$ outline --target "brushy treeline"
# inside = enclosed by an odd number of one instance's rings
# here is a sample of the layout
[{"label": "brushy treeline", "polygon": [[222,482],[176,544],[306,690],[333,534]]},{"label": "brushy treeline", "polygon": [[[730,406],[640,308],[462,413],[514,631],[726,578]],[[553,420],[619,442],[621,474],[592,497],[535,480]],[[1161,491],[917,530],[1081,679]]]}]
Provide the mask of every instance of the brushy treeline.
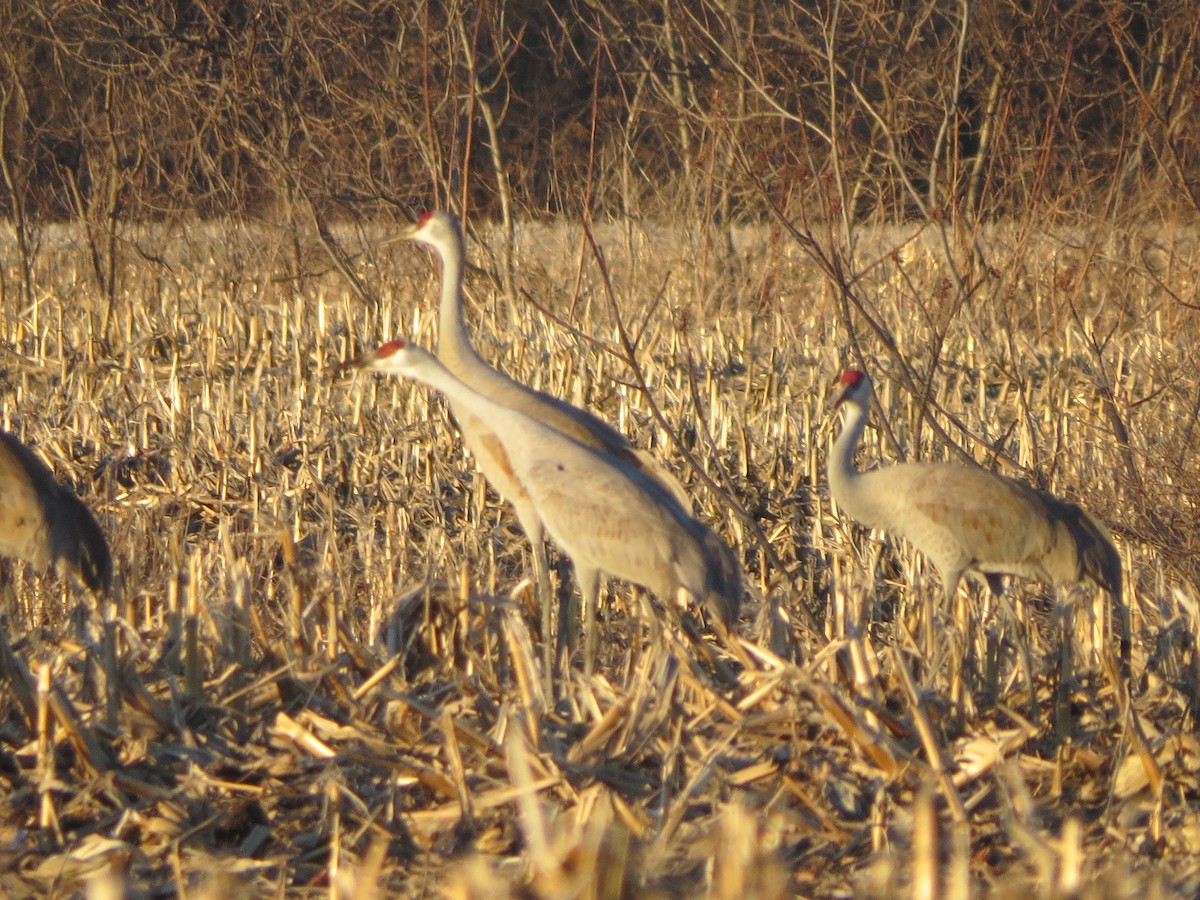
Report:
[{"label": "brushy treeline", "polygon": [[99,4],[78,0],[7,0],[0,43],[0,212],[19,223],[74,218],[101,224],[198,212],[292,222],[298,213],[345,218],[447,202],[504,217],[559,212],[656,215],[694,209],[717,223],[762,216],[770,206],[798,215],[829,209],[829,181],[855,220],[930,217],[994,218],[1036,206],[1133,211],[1149,220],[1200,207],[1196,99],[1199,24],[1192,3],[1040,0],[987,3],[704,0],[693,3],[579,0],[338,4],[298,0],[273,5],[223,0]]}]

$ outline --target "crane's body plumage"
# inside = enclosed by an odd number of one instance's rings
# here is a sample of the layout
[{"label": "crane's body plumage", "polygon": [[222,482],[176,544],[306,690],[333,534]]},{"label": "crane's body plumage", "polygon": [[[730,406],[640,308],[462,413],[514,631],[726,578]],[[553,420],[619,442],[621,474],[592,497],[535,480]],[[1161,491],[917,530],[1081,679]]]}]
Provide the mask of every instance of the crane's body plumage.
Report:
[{"label": "crane's body plumage", "polygon": [[711,529],[694,519],[667,488],[621,457],[583,443],[526,414],[506,406],[472,389],[423,349],[397,341],[384,345],[358,365],[413,378],[443,393],[455,406],[488,423],[491,433],[502,442],[512,473],[535,509],[540,522],[574,563],[585,599],[602,572],[646,586],[670,603],[681,586],[712,609],[727,625],[736,619],[741,597],[740,574],[731,550]]},{"label": "crane's body plumage", "polygon": [[90,510],[72,491],[59,483],[45,464],[28,448],[10,433],[0,431],[0,555],[22,559],[41,569],[64,565],[76,571],[87,586],[93,590],[110,589],[112,580],[112,561],[107,542],[99,525]]},{"label": "crane's body plumage", "polygon": [[[908,463],[860,473],[853,460],[869,415],[872,385],[865,374],[850,369],[840,379],[844,389],[837,403],[846,410],[842,430],[833,446],[828,467],[830,491],[839,508],[860,523],[901,536],[923,552],[941,573],[946,601],[952,600],[963,573],[974,570],[984,575],[993,589],[999,589],[998,576],[1013,575],[1040,580],[1059,588],[1091,580],[1110,594],[1119,613],[1123,615],[1120,560],[1106,528],[1083,508],[983,468],[942,463]],[[1128,657],[1128,634],[1122,634],[1122,658]]]},{"label": "crane's body plumage", "polygon": [[633,467],[583,445],[562,443],[553,447],[555,459],[546,458],[539,449],[514,443],[513,453],[532,460],[520,473],[551,536],[578,563],[651,588],[666,601],[672,599],[678,586],[683,586],[696,598],[706,597],[702,548],[703,526],[687,515],[661,487]]},{"label": "crane's body plumage", "polygon": [[[472,391],[509,410],[515,411],[586,446],[611,455],[670,493],[684,510],[690,510],[690,501],[677,481],[652,456],[632,447],[620,432],[593,414],[519,382],[482,360],[471,341],[464,321],[462,287],[464,264],[464,242],[457,218],[441,211],[430,213],[401,236],[425,244],[436,250],[443,268],[439,314],[438,357],[447,370]],[[548,638],[552,601],[544,539],[546,530],[563,543],[539,513],[540,505],[530,495],[526,482],[516,474],[505,440],[499,437],[488,419],[477,414],[470,403],[448,394],[447,398],[466,444],[487,480],[512,506],[531,544],[535,580],[541,606],[544,637]],[[592,624],[599,586],[599,568],[576,573],[584,599],[589,648],[593,643]],[[737,578],[735,558],[728,551],[723,563],[736,569],[726,580]],[[560,629],[560,636],[572,636],[572,628]]]}]

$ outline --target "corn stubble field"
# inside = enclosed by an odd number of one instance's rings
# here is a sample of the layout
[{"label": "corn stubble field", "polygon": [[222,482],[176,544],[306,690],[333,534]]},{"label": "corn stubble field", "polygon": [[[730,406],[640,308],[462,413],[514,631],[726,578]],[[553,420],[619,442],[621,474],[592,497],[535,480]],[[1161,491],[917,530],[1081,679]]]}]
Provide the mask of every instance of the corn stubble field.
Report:
[{"label": "corn stubble field", "polygon": [[[482,354],[525,382],[594,409],[665,460],[693,495],[698,513],[737,547],[749,584],[737,655],[708,635],[716,666],[673,630],[653,644],[635,588],[614,582],[603,605],[599,670],[546,695],[526,544],[509,510],[474,471],[443,404],[419,386],[335,367],[374,342],[401,335],[435,347],[437,268],[419,247],[363,240],[358,274],[381,298],[374,307],[356,299],[319,249],[215,224],[168,235],[129,235],[157,258],[125,253],[115,294],[97,292],[86,250],[67,233],[47,232],[38,256],[32,305],[19,301],[14,247],[6,246],[2,424],[24,438],[96,511],[114,546],[119,582],[111,602],[12,564],[0,650],[8,685],[0,698],[0,890],[7,896],[665,896],[756,897],[858,895],[1192,896],[1200,886],[1196,508],[1200,477],[1192,447],[1200,398],[1196,293],[1200,263],[1191,234],[987,234],[991,279],[965,306],[954,308],[938,239],[917,229],[863,231],[848,308],[786,234],[765,227],[737,232],[731,256],[702,234],[626,226],[599,229],[616,302],[652,397],[617,352],[615,307],[575,225],[519,228],[515,300],[497,288],[499,236],[470,240],[468,319]],[[1092,590],[1074,593],[1075,670],[1058,685],[1059,617],[1049,588],[1021,583],[1011,590],[1015,620],[971,585],[958,609],[940,611],[938,577],[907,545],[861,531],[832,509],[822,469],[834,428],[829,382],[846,363],[870,367],[879,396],[860,465],[953,456],[922,410],[977,461],[1080,502],[1110,526],[1121,552],[1134,631],[1132,682],[1113,665],[1114,643],[1090,645]],[[923,616],[935,614],[935,647],[923,646]],[[1065,730],[1054,714],[1057,693],[1069,703]],[[1032,659],[1035,703],[1019,659]]]}]

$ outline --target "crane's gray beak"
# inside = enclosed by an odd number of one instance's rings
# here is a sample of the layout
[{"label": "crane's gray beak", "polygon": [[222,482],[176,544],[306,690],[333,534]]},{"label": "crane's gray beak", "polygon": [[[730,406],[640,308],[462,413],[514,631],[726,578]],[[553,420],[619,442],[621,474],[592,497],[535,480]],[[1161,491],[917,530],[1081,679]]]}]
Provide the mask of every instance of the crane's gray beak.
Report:
[{"label": "crane's gray beak", "polygon": [[347,360],[339,364],[336,368],[336,372],[340,374],[345,372],[369,368],[373,365],[377,358],[377,354],[375,349],[367,353],[353,359]]},{"label": "crane's gray beak", "polygon": [[396,243],[411,240],[415,234],[419,227],[417,223],[409,223],[399,227],[397,231],[382,241],[379,246],[389,246]]}]

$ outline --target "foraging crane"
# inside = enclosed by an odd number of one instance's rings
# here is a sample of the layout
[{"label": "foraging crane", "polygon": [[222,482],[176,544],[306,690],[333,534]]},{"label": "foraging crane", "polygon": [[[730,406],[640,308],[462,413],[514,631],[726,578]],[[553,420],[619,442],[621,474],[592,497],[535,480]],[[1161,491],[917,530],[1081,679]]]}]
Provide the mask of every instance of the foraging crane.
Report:
[{"label": "foraging crane", "polygon": [[58,482],[48,467],[27,447],[11,434],[0,430],[0,556],[22,559],[42,569],[52,566],[77,572],[87,587],[94,591],[111,589],[113,570],[111,554],[103,532],[90,510],[71,490]]},{"label": "foraging crane", "polygon": [[[573,561],[586,608],[594,610],[601,571],[650,588],[665,603],[673,602],[680,586],[708,606],[728,627],[737,619],[742,593],[740,572],[732,551],[716,533],[693,517],[666,487],[623,457],[589,445],[524,412],[483,395],[452,374],[438,359],[418,346],[398,340],[385,343],[366,356],[345,365],[409,377],[441,392],[453,405],[483,424],[502,446],[511,475],[542,525]],[[585,640],[585,670],[591,672],[595,649],[594,628]]]},{"label": "foraging crane", "polygon": [[963,573],[972,569],[983,575],[994,595],[1002,591],[1002,574],[1039,579],[1060,588],[1089,580],[1109,593],[1122,622],[1121,653],[1123,664],[1129,662],[1129,627],[1122,601],[1121,564],[1106,527],[1081,507],[980,467],[928,462],[907,463],[861,473],[855,467],[854,456],[869,417],[872,389],[870,378],[862,371],[846,370],[837,382],[844,388],[835,404],[846,409],[842,431],[834,442],[827,468],[831,495],[841,509],[862,524],[898,534],[922,551],[940,572],[946,605],[950,606]]},{"label": "foraging crane", "polygon": [[[438,357],[448,370],[473,391],[505,407],[521,413],[585,445],[610,454],[639,471],[672,493],[684,510],[691,510],[690,501],[677,481],[649,454],[633,448],[621,433],[596,416],[555,397],[522,384],[483,360],[472,345],[464,322],[462,288],[465,252],[462,232],[457,218],[443,210],[426,213],[417,223],[403,230],[397,237],[428,245],[437,253],[443,266],[439,314]],[[531,542],[533,567],[542,620],[546,668],[549,673],[549,641],[552,600],[543,524],[530,497],[515,474],[504,443],[487,423],[454,397],[447,397],[464,440],[490,484],[514,506],[519,523]],[[590,644],[594,641],[595,602],[599,592],[599,572],[577,573],[584,605],[585,640]],[[577,615],[569,609],[559,613],[567,628],[559,624],[559,654],[570,652]],[[724,562],[737,577],[737,561],[730,555]],[[594,579],[594,584],[585,584],[585,577]]]}]

